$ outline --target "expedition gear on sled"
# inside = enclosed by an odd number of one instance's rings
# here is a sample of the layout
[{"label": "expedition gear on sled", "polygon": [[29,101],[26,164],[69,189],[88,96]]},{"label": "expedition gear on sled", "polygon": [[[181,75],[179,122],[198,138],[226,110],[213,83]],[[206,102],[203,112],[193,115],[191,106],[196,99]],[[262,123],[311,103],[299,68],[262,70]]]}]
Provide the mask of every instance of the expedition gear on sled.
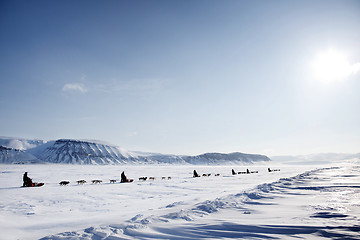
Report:
[{"label": "expedition gear on sled", "polygon": [[200,176],[196,171],[195,169],[193,172],[193,177],[200,177]]}]

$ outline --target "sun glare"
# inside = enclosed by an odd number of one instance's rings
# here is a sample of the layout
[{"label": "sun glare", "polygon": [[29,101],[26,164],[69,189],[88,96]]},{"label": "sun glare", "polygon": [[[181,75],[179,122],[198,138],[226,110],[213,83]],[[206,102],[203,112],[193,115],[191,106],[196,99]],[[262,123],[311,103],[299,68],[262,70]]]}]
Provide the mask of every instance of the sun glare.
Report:
[{"label": "sun glare", "polygon": [[339,51],[333,50],[328,50],[328,51],[320,53],[315,57],[312,63],[313,74],[315,79],[322,81],[326,83],[342,80],[344,79],[352,73],[352,67],[349,63],[345,54]]}]

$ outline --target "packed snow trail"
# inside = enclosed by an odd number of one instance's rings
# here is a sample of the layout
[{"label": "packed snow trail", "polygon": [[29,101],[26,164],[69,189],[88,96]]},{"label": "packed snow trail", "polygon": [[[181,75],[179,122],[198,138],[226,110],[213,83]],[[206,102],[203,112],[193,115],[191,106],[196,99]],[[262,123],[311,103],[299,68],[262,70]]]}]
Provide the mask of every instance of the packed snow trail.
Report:
[{"label": "packed snow trail", "polygon": [[360,239],[360,227],[359,223],[360,209],[360,166],[345,166],[339,167],[325,168],[306,172],[290,178],[283,178],[276,182],[261,184],[252,189],[202,202],[188,208],[181,208],[183,202],[175,202],[167,206],[167,210],[174,208],[174,211],[166,211],[166,214],[152,215],[137,215],[125,223],[105,225],[98,227],[91,227],[81,231],[61,233],[43,238],[43,240],[54,239],[205,239],[225,239],[234,238],[257,239],[296,239],[300,238],[311,239]]}]

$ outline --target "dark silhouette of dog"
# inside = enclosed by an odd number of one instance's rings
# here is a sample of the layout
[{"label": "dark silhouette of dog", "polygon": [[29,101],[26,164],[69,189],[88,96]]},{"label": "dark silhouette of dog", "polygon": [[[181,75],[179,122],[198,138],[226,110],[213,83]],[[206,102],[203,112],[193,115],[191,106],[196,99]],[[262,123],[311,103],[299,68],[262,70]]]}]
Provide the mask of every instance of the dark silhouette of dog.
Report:
[{"label": "dark silhouette of dog", "polygon": [[58,184],[61,186],[65,186],[69,184],[71,182],[67,181],[62,181]]},{"label": "dark silhouette of dog", "polygon": [[80,184],[85,184],[87,182],[84,180],[78,180],[77,183]]},{"label": "dark silhouette of dog", "polygon": [[172,179],[170,175],[168,178],[168,180],[171,180]]},{"label": "dark silhouette of dog", "polygon": [[157,178],[153,177],[149,177],[149,180],[153,180],[153,181]]},{"label": "dark silhouette of dog", "polygon": [[147,179],[147,177],[141,177],[140,176],[139,181],[146,181]]},{"label": "dark silhouette of dog", "polygon": [[219,172],[218,174],[215,174],[215,176],[220,176]]},{"label": "dark silhouette of dog", "polygon": [[102,183],[102,180],[92,180],[93,185],[94,184],[98,184]]},{"label": "dark silhouette of dog", "polygon": [[110,179],[110,181],[109,179],[110,183],[116,183],[117,181],[118,180],[114,180]]},{"label": "dark silhouette of dog", "polygon": [[210,174],[205,174],[205,173],[201,176],[206,177],[208,177],[212,174],[208,173]]}]

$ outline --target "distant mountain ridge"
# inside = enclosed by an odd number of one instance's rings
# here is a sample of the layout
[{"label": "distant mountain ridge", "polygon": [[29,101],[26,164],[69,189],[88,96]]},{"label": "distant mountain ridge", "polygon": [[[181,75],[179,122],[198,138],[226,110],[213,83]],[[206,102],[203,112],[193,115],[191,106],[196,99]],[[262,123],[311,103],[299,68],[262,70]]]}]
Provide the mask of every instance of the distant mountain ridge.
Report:
[{"label": "distant mountain ridge", "polygon": [[10,148],[8,147],[0,146],[0,163],[38,163],[39,161],[36,157],[29,153],[26,153],[25,151],[17,149]]},{"label": "distant mountain ridge", "polygon": [[236,164],[239,162],[241,162],[245,164],[252,164],[255,160],[255,162],[264,161],[271,161],[271,159],[264,155],[254,154],[248,154],[237,152],[227,154],[221,153],[207,153],[196,156],[188,156],[186,157],[186,161],[191,164],[195,164],[204,163],[206,162],[211,164],[221,164],[232,163]]},{"label": "distant mountain ridge", "polygon": [[271,159],[275,162],[290,164],[296,165],[297,164],[307,164],[311,165],[316,164],[325,164],[337,162],[342,162],[345,160],[351,160],[356,159],[360,160],[360,153],[353,154],[343,153],[319,153],[315,154],[302,155],[292,156],[272,156]]},{"label": "distant mountain ridge", "polygon": [[131,155],[121,151],[120,149],[116,147],[93,142],[82,141],[78,140],[65,139],[57,140],[50,146],[41,151],[34,151],[34,155],[38,158],[46,162],[57,163],[85,164],[120,164],[127,163],[127,161],[132,161],[133,159]]},{"label": "distant mountain ridge", "polygon": [[[267,156],[256,154],[248,154],[237,152],[228,154],[220,153],[207,153],[196,156],[189,156],[165,154],[153,153],[131,152],[110,144],[101,141],[93,140],[60,139],[55,141],[32,140],[22,139],[0,138],[0,142],[3,146],[0,150],[0,163],[17,163],[22,162],[26,163],[30,162],[43,163],[78,164],[96,164],[100,165],[111,164],[182,164],[205,165],[243,164],[252,164],[256,162],[271,161]],[[7,147],[15,142],[17,146],[21,146],[24,150],[15,149]]]},{"label": "distant mountain ridge", "polygon": [[45,144],[48,141],[43,140],[19,138],[3,137],[0,136],[0,146],[3,146],[8,147],[14,149],[22,150],[26,150],[32,148]]}]

